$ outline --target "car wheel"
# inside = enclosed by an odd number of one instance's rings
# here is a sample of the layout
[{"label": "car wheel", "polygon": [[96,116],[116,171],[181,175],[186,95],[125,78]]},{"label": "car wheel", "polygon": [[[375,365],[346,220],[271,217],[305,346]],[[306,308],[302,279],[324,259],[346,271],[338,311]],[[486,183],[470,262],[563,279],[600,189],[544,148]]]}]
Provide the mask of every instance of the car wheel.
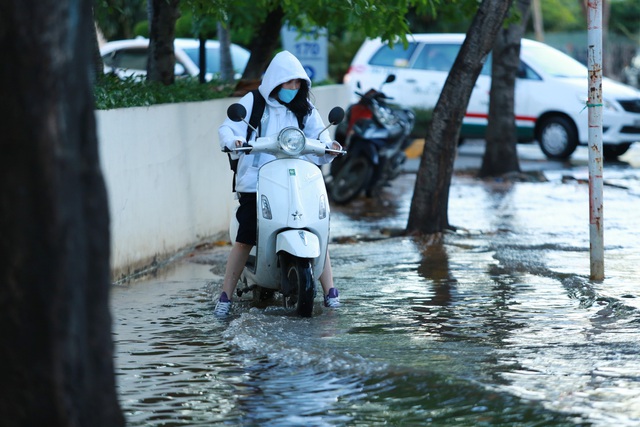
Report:
[{"label": "car wheel", "polygon": [[567,160],[575,150],[578,144],[577,132],[572,122],[567,118],[560,116],[553,116],[543,120],[539,128],[537,138],[541,149],[548,159]]}]

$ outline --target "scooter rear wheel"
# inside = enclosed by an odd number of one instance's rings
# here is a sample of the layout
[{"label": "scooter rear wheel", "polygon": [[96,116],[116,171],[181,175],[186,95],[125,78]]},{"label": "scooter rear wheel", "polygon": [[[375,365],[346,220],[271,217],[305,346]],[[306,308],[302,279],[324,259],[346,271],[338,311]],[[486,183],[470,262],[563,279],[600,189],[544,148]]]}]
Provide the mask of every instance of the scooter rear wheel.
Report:
[{"label": "scooter rear wheel", "polygon": [[358,196],[370,180],[373,172],[373,168],[371,162],[366,158],[361,156],[357,156],[346,160],[342,166],[333,177],[329,191],[329,195],[334,202],[340,204],[346,204]]},{"label": "scooter rear wheel", "polygon": [[315,286],[310,259],[305,259],[293,257],[286,257],[283,268],[283,272],[291,290],[291,294],[284,298],[284,306],[288,308],[296,306],[297,314],[303,317],[311,317],[313,312],[313,305],[315,294]]}]

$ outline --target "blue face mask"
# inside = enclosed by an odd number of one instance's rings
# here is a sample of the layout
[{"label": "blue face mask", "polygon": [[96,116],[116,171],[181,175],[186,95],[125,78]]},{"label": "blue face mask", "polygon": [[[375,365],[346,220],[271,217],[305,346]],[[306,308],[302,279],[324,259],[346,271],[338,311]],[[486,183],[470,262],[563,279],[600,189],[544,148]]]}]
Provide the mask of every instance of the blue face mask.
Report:
[{"label": "blue face mask", "polygon": [[289,89],[281,88],[278,93],[278,96],[281,101],[285,103],[289,103],[294,99],[298,92],[298,89]]}]

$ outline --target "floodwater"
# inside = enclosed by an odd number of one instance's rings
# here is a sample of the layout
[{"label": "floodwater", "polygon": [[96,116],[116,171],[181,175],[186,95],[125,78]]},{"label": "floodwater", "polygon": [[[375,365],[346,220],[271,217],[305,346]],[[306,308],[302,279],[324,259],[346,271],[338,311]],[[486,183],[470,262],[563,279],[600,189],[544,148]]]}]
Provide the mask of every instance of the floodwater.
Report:
[{"label": "floodwater", "polygon": [[[546,162],[531,147],[521,155],[523,169],[543,170],[548,182],[509,183],[477,180],[466,174],[455,175],[450,191],[449,220],[459,230],[424,242],[393,233],[406,225],[415,174],[403,174],[378,201],[357,200],[347,207],[332,207],[332,255],[334,274],[343,305],[339,310],[324,309],[318,296],[313,319],[299,319],[275,303],[266,307],[251,307],[248,301],[236,302],[231,318],[219,321],[212,314],[212,297],[219,294],[228,246],[204,248],[159,273],[157,277],[114,288],[112,298],[118,391],[129,426],[593,426],[640,426],[640,147],[635,147],[617,163],[604,165],[605,281],[589,281],[588,174],[584,152],[569,164]],[[462,148],[471,157],[475,147]]]}]

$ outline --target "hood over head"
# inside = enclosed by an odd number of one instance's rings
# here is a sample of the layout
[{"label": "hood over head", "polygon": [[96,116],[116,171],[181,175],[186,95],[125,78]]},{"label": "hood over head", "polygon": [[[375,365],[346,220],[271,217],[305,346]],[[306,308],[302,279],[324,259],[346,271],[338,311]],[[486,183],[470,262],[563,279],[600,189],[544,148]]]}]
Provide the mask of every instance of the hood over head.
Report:
[{"label": "hood over head", "polygon": [[311,86],[311,81],[299,60],[294,55],[287,51],[282,51],[273,58],[266,71],[263,77],[262,82],[258,88],[263,97],[267,100],[272,92],[276,87],[293,79],[300,79],[305,80],[310,88]]}]

